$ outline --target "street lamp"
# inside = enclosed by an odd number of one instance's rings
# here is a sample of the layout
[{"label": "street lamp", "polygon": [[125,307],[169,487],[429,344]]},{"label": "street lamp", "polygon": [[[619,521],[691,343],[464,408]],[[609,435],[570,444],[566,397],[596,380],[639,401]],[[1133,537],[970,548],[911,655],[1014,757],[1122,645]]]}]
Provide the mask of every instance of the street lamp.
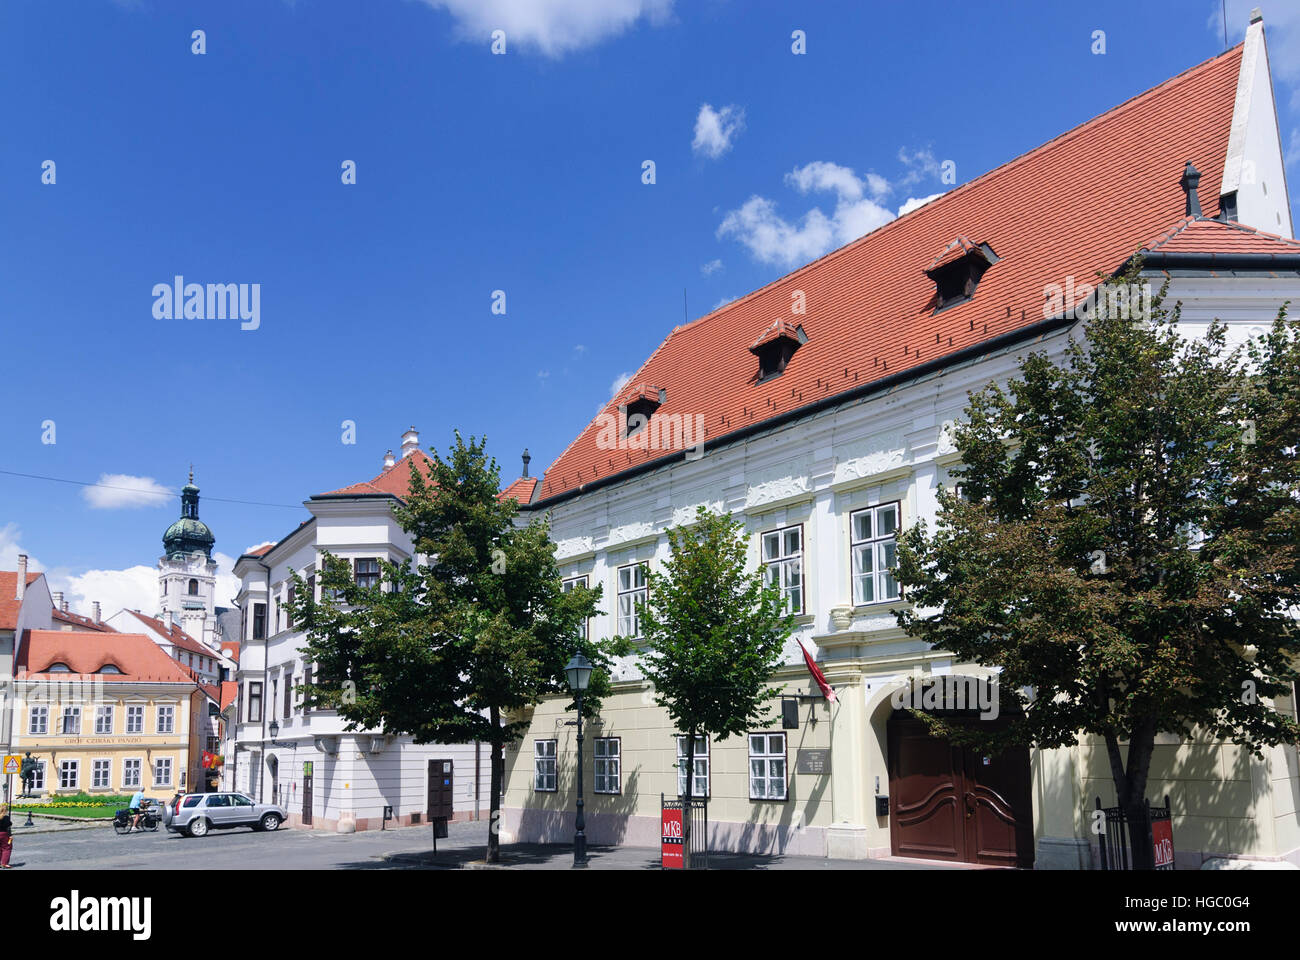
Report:
[{"label": "street lamp", "polygon": [[585,868],[587,864],[583,791],[583,747],[582,718],[582,695],[588,687],[593,666],[581,653],[576,653],[568,663],[564,670],[570,689],[576,694],[577,706],[577,793],[573,867],[578,868]]},{"label": "street lamp", "polygon": [[297,746],[291,742],[282,743],[276,740],[280,729],[279,722],[273,719],[269,725],[270,741],[271,745],[280,748],[289,748]]}]

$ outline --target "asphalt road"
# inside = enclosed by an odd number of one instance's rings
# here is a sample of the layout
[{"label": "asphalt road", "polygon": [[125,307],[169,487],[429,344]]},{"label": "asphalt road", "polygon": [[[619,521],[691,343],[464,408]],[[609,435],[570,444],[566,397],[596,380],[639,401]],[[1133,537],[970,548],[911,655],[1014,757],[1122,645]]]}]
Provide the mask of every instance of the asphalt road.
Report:
[{"label": "asphalt road", "polygon": [[[23,835],[21,828],[16,829],[11,863],[15,868],[74,870],[193,869],[412,869],[416,863],[383,860],[384,854],[410,854],[428,851],[432,847],[431,829],[428,825],[345,835],[329,832],[283,828],[271,833],[256,833],[246,828],[217,831],[198,839],[168,833],[161,825],[156,833],[138,832],[119,837],[108,823],[87,828]],[[487,823],[450,823],[448,839],[439,841],[440,848],[481,845],[486,839]]]}]

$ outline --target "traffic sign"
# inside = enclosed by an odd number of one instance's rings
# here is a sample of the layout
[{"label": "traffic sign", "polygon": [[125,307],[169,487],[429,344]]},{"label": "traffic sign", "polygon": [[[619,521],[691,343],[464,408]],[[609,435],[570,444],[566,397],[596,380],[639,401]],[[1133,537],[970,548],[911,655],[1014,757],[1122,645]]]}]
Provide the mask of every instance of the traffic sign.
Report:
[{"label": "traffic sign", "polygon": [[3,775],[18,775],[20,771],[21,759],[20,755],[4,755],[3,762]]}]

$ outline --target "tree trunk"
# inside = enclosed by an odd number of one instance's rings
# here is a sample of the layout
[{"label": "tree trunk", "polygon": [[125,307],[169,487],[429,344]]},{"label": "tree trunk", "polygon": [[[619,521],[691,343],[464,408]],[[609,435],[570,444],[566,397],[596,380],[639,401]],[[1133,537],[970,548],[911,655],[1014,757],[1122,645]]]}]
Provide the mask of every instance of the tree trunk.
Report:
[{"label": "tree trunk", "polygon": [[689,867],[690,848],[690,839],[692,816],[691,804],[694,774],[694,761],[696,730],[693,726],[688,734],[688,741],[686,755],[686,777],[682,811],[683,817],[683,851],[684,863]]},{"label": "tree trunk", "polygon": [[1149,836],[1150,827],[1145,793],[1154,743],[1154,722],[1142,721],[1134,729],[1130,739],[1126,767],[1121,756],[1118,738],[1110,733],[1106,737],[1107,751],[1119,805],[1127,825],[1131,867],[1135,870],[1151,870],[1154,866],[1154,855]]},{"label": "tree trunk", "polygon": [[500,802],[502,783],[503,755],[500,733],[500,709],[494,706],[490,710],[490,718],[493,729],[490,758],[491,767],[489,808],[490,806],[489,831],[486,858],[487,863],[494,864],[499,861]]}]

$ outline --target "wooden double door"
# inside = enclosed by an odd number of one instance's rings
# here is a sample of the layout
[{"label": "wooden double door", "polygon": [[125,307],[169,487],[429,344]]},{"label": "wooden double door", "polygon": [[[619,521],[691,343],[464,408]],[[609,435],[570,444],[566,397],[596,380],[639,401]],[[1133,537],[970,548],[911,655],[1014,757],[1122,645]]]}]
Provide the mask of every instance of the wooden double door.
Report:
[{"label": "wooden double door", "polygon": [[891,853],[900,856],[1027,868],[1033,866],[1032,800],[1028,749],[1020,746],[992,756],[932,735],[922,720],[903,712],[895,712],[888,724]]}]

